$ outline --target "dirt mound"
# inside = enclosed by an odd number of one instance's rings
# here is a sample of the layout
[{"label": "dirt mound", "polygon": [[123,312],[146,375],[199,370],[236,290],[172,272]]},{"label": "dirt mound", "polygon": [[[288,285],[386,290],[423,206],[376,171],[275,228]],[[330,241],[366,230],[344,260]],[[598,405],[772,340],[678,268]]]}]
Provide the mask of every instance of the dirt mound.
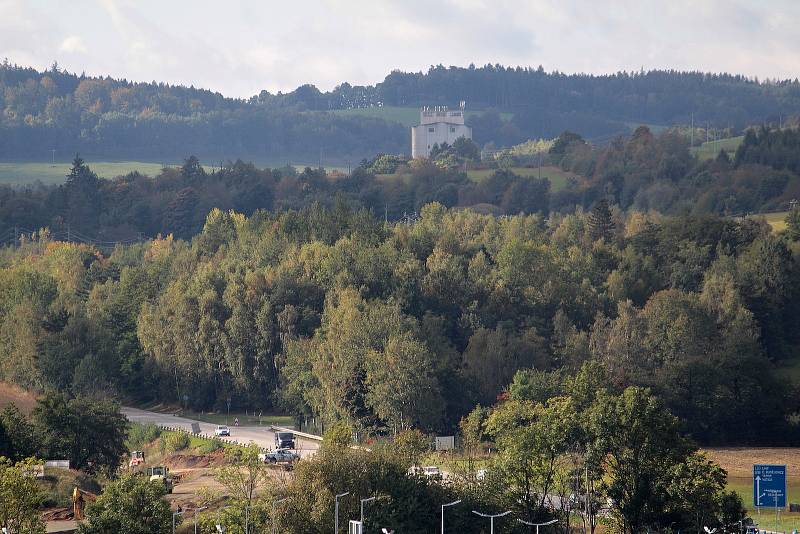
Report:
[{"label": "dirt mound", "polygon": [[36,404],[36,396],[12,384],[6,382],[0,381],[0,409],[3,409],[7,404],[14,403],[24,414],[29,414]]},{"label": "dirt mound", "polygon": [[174,454],[169,456],[164,459],[164,464],[171,469],[190,469],[216,467],[224,465],[225,461],[223,450],[219,450],[206,455],[198,455],[186,454],[188,455]]}]

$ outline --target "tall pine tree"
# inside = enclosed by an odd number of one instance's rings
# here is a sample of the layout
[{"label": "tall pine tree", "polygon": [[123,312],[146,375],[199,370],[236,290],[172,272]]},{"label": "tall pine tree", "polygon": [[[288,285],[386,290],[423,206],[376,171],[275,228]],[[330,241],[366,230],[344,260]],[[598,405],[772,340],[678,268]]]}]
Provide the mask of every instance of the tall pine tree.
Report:
[{"label": "tall pine tree", "polygon": [[611,237],[615,226],[612,217],[608,201],[606,199],[602,199],[597,202],[588,216],[587,223],[590,236],[594,240],[600,239],[609,240]]}]

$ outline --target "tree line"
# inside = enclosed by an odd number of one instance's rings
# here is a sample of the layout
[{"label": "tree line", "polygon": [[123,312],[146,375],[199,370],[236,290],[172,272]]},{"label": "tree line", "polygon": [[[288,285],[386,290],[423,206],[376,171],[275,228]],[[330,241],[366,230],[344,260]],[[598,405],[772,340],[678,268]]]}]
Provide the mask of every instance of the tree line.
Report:
[{"label": "tree line", "polygon": [[0,68],[0,158],[48,160],[52,148],[62,157],[79,151],[103,158],[128,159],[172,159],[181,154],[196,153],[208,158],[239,157],[271,161],[318,161],[321,157],[341,163],[381,151],[404,152],[408,144],[408,132],[401,125],[372,118],[305,111],[303,107],[282,102],[269,103],[228,98],[206,90],[156,83],[134,83],[126,80],[71,74],[55,66],[44,72],[11,64],[6,60]]},{"label": "tree line", "polygon": [[228,396],[236,407],[278,409],[330,423],[343,419],[367,432],[394,432],[410,427],[450,430],[477,404],[491,405],[519,369],[534,369],[555,384],[589,361],[600,362],[608,372],[610,388],[649,387],[699,441],[706,443],[779,443],[795,434],[791,416],[798,408],[797,388],[778,371],[792,361],[798,338],[798,268],[789,236],[775,235],[759,220],[621,212],[601,202],[587,213],[495,217],[429,203],[415,220],[389,223],[340,199],[331,209],[318,204],[283,212],[256,211],[252,216],[213,209],[199,234],[188,241],[167,236],[103,252],[90,245],[55,241],[45,232],[30,235],[0,253],[0,377],[28,388],[90,394],[104,392],[139,401],[162,399],[198,409],[222,409]]},{"label": "tree line", "polygon": [[[298,210],[317,202],[332,209],[337,197],[393,222],[420,212],[424,205],[435,201],[449,208],[468,208],[496,215],[571,213],[578,209],[588,210],[604,198],[625,210],[654,211],[666,214],[729,215],[787,209],[793,199],[800,198],[800,177],[790,157],[796,150],[797,129],[749,131],[734,158],[723,152],[713,159],[701,160],[691,154],[686,137],[675,130],[655,135],[646,127],[639,127],[630,138],[621,137],[606,146],[591,145],[580,135],[565,131],[549,145],[530,153],[502,153],[495,161],[479,163],[490,173],[483,179],[470,179],[464,168],[478,165],[478,148],[467,139],[439,147],[428,161],[383,154],[364,160],[349,174],[310,168],[262,168],[238,160],[209,171],[192,155],[179,167],[166,167],[153,178],[136,172],[111,179],[99,178],[82,158],[76,158],[64,184],[50,185],[0,186],[0,224],[6,242],[15,242],[23,229],[29,232],[47,227],[54,236],[81,235],[88,241],[108,242],[137,240],[169,234],[187,240],[201,231],[207,214],[213,207],[250,215],[259,210]],[[516,167],[557,166],[572,175],[557,188],[545,177],[517,175]]]}]

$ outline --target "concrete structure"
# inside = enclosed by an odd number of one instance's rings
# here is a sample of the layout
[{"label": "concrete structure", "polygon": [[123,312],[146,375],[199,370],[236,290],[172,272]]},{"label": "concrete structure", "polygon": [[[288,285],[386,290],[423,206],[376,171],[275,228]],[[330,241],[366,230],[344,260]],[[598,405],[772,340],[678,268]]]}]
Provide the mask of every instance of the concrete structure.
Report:
[{"label": "concrete structure", "polygon": [[424,107],[420,113],[420,125],[412,127],[411,132],[412,158],[429,157],[432,147],[436,144],[446,143],[450,145],[459,137],[472,138],[472,129],[465,125],[464,108],[464,102],[461,102],[460,109],[451,112],[446,106]]}]

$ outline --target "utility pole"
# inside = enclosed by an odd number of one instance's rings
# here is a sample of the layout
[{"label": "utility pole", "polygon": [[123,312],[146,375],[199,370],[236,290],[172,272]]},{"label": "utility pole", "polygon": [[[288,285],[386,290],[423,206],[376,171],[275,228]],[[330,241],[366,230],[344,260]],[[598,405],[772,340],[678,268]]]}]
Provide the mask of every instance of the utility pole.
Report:
[{"label": "utility pole", "polygon": [[693,112],[691,115],[691,124],[690,143],[690,148],[694,146],[694,141],[693,143],[694,135],[694,129]]}]

